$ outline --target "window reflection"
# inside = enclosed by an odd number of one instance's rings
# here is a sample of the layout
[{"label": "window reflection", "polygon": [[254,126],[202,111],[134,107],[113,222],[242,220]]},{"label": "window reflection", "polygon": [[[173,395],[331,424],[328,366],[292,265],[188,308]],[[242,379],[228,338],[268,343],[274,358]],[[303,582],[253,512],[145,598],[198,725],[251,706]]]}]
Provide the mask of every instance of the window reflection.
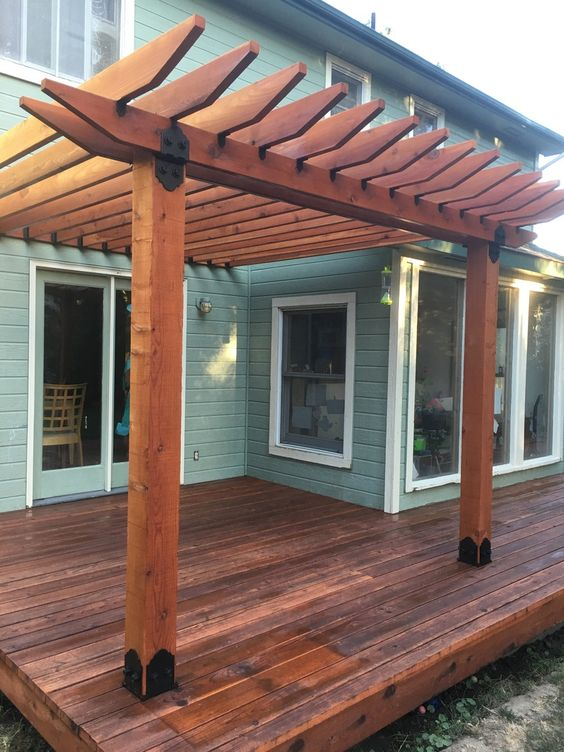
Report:
[{"label": "window reflection", "polygon": [[281,440],[285,443],[343,453],[345,391],[346,341],[346,309],[328,309],[317,311],[288,311],[284,313],[284,347],[282,405],[283,425]]},{"label": "window reflection", "polygon": [[462,315],[463,295],[463,282],[457,279],[421,272],[419,279],[419,293],[416,356],[416,373],[413,456],[413,479],[453,474],[458,472],[460,404]]},{"label": "window reflection", "polygon": [[60,284],[46,284],[44,301],[43,418],[43,445],[42,468],[47,470],[101,463],[103,290],[99,288]]},{"label": "window reflection", "polygon": [[131,292],[127,290],[117,290],[115,296],[115,336],[114,369],[114,437],[113,462],[126,462],[128,458],[129,447],[130,371],[131,364],[130,353],[131,299]]},{"label": "window reflection", "polygon": [[551,455],[552,450],[553,379],[556,312],[556,297],[547,293],[531,292],[529,302],[528,335],[526,377],[524,444],[524,460]]},{"label": "window reflection", "polygon": [[512,290],[501,287],[498,300],[496,348],[496,360],[493,433],[494,437],[494,465],[507,464],[510,460],[509,452],[510,448],[509,402],[510,396],[512,366],[513,318],[513,301]]}]

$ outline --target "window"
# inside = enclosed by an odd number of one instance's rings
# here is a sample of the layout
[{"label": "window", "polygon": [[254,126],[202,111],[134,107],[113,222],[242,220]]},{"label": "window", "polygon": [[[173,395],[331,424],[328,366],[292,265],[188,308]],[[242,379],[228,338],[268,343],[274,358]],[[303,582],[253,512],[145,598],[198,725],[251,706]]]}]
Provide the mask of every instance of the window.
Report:
[{"label": "window", "polygon": [[[27,69],[36,69],[51,75],[83,81],[118,60],[120,53],[122,0],[3,0],[0,6],[0,57],[20,67],[16,75]],[[11,67],[6,72],[13,72]]]},{"label": "window", "polygon": [[323,295],[298,298],[282,298],[273,300],[270,453],[298,459],[343,467],[350,466],[352,437],[352,399],[354,344],[354,293],[339,295]]},{"label": "window", "polygon": [[556,327],[556,297],[550,294],[531,291],[529,297],[525,399],[524,454],[524,460],[549,456],[552,452],[554,381],[555,333]]},{"label": "window", "polygon": [[332,109],[331,114],[333,115],[369,101],[371,97],[371,79],[370,74],[350,64],[327,54],[326,86],[330,86],[341,82],[348,84],[348,95],[343,99]]},{"label": "window", "polygon": [[462,347],[464,284],[462,279],[421,272],[419,276],[415,352],[415,384],[413,422],[413,480],[457,474],[459,465],[459,453]]},{"label": "window", "polygon": [[419,119],[419,123],[410,135],[417,135],[425,133],[444,127],[445,119],[444,110],[418,97],[411,97],[410,106],[410,115],[416,115]]},{"label": "window", "polygon": [[[549,286],[526,280],[505,278],[500,283],[497,312],[493,437],[493,459],[495,475],[560,461],[563,453],[564,389],[561,375],[564,371],[564,352],[555,344],[564,340],[564,295],[550,290]],[[405,491],[460,481],[459,468],[462,404],[464,305],[464,280],[460,271],[407,258],[411,269],[411,305],[409,317],[409,347],[407,437]],[[409,276],[404,281],[407,296]]]},{"label": "window", "polygon": [[506,287],[499,287],[496,344],[496,365],[494,407],[494,465],[503,465],[508,463],[510,459],[510,410],[514,321],[514,291]]}]

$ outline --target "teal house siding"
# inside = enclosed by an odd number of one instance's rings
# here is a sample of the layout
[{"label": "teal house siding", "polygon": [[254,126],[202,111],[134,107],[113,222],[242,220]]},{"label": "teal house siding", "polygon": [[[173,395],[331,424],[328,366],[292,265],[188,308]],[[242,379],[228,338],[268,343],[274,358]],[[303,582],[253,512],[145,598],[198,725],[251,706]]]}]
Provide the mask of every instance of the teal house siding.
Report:
[{"label": "teal house siding", "polygon": [[[251,304],[250,309],[248,443],[247,471],[249,475],[286,484],[375,508],[383,508],[388,359],[389,308],[380,305],[382,268],[391,261],[390,249],[378,249],[254,267],[251,271]],[[324,294],[332,292],[356,292],[356,340],[353,430],[353,460],[351,469],[340,469],[268,455],[269,435],[271,335],[272,297]]]},{"label": "teal house siding", "polygon": [[[186,376],[185,470],[184,479],[187,484],[245,475],[246,433],[247,352],[248,340],[248,269],[237,270],[213,269],[203,266],[187,266]],[[213,307],[209,314],[201,314],[195,305],[202,297],[210,299]],[[195,451],[199,452],[199,461],[194,460]]]},{"label": "teal house siding", "polygon": [[79,255],[76,249],[61,247],[57,248],[43,243],[25,243],[19,239],[0,238],[0,348],[0,512],[24,507],[26,496],[26,464],[27,460],[29,345],[29,298],[30,260],[50,262],[55,261],[75,265],[79,263],[89,266],[126,269],[130,263],[124,255],[113,255],[110,260],[95,251],[85,251]]},{"label": "teal house siding", "polygon": [[[186,338],[186,370],[185,483],[244,475],[245,465],[247,309],[248,301],[248,270],[221,270],[186,266],[187,293]],[[0,238],[0,428],[0,512],[24,507],[26,498],[26,476],[28,421],[29,284],[31,260],[97,268],[109,271],[130,269],[130,261],[122,254],[105,255],[95,251],[84,251],[41,243],[25,243],[21,240]],[[211,297],[214,310],[206,316],[199,313],[195,305],[201,297]],[[194,450],[200,451],[200,462],[193,462]]]},{"label": "teal house siding", "polygon": [[200,14],[206,18],[206,30],[189,52],[174,73],[174,77],[210,61],[233,48],[252,39],[258,41],[261,50],[259,56],[233,83],[232,90],[241,88],[298,61],[304,61],[308,67],[308,76],[289,94],[288,101],[299,98],[325,86],[325,51],[295,35],[291,37],[261,21],[260,10],[254,15],[242,14],[228,3],[183,1],[167,2],[160,0],[139,0],[136,4],[135,29],[135,44],[140,46],[192,14]]},{"label": "teal house siding", "polygon": [[[185,396],[184,483],[194,483],[248,474],[375,508],[384,508],[384,498],[390,309],[379,304],[382,267],[391,263],[393,249],[377,249],[229,270],[187,265]],[[355,291],[356,295],[356,330],[352,468],[340,469],[268,455],[272,297]],[[293,9],[287,5],[282,23],[276,25],[266,17],[270,7],[256,2],[256,13],[243,10],[244,0],[137,0],[135,7],[135,47],[139,47],[195,12],[206,17],[206,30],[170,78],[178,76],[253,38],[260,43],[261,54],[232,85],[233,91],[300,60],[307,64],[308,75],[287,97],[292,101],[326,86],[326,54],[332,54],[371,73],[371,97],[385,99],[386,108],[375,125],[408,115],[411,94],[428,98],[424,92],[401,86],[359,57],[355,43],[343,35],[340,45],[328,44],[322,27],[313,35],[314,19],[306,26],[296,26]],[[54,261],[113,270],[128,270],[130,261],[125,257],[0,237],[0,512],[25,506],[28,427],[29,275],[30,261]],[[527,170],[535,165],[535,153],[513,141],[499,142],[497,134],[449,108],[448,95],[442,103],[451,143],[475,138],[481,151],[499,146],[503,161],[521,161]],[[405,493],[408,409],[409,310],[410,290],[408,286],[404,350],[402,409],[400,509],[458,496],[459,486],[454,484]],[[18,103],[21,95],[41,96],[38,86],[0,73],[0,130],[7,130],[25,116]],[[561,264],[505,252],[505,267],[519,267],[534,274],[564,275]],[[564,462],[495,477],[495,486],[564,471]],[[442,264],[464,255],[463,248],[431,240],[421,254],[427,258],[437,250]],[[209,297],[214,309],[206,316],[195,307],[200,297]]]}]

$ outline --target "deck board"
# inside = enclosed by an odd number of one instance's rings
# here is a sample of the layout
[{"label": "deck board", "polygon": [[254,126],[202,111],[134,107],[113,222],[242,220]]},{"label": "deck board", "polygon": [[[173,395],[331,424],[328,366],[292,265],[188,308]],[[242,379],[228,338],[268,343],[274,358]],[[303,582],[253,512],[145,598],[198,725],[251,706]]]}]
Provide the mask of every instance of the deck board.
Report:
[{"label": "deck board", "polygon": [[0,690],[12,697],[56,749],[150,752],[211,752],[215,750],[343,750],[426,699],[427,695],[458,681],[508,650],[564,622],[564,478],[560,476],[505,488],[494,495],[494,563],[480,570],[456,562],[458,509],[456,502],[441,503],[393,516],[251,478],[203,484],[182,489],[179,560],[177,690],[141,703],[122,687],[126,499],[120,496],[4,514],[0,561]]}]

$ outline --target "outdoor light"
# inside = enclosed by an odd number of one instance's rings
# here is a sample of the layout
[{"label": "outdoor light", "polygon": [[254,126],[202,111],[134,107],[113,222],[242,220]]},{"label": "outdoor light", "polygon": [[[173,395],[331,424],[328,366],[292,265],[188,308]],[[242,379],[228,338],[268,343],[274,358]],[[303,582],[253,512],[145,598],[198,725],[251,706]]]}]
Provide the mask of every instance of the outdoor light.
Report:
[{"label": "outdoor light", "polygon": [[380,303],[388,306],[392,305],[391,287],[392,283],[392,270],[389,266],[385,266],[381,273],[381,278],[382,296],[380,299]]},{"label": "outdoor light", "polygon": [[208,298],[200,298],[196,306],[202,314],[207,314],[211,312],[213,306],[211,300]]}]

